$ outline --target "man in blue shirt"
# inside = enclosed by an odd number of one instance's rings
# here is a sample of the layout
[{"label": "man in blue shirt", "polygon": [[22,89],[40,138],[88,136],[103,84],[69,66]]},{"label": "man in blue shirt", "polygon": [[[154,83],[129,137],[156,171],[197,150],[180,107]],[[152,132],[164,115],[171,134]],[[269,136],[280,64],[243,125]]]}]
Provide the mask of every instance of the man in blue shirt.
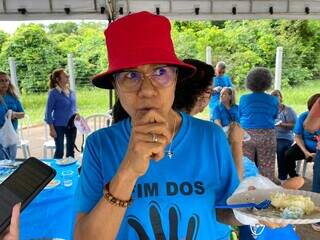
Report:
[{"label": "man in blue shirt", "polygon": [[213,79],[213,93],[209,104],[210,112],[210,120],[214,121],[213,120],[213,112],[215,108],[219,103],[220,97],[220,91],[221,91],[223,87],[232,87],[232,83],[230,78],[229,76],[225,74],[226,68],[226,64],[223,62],[221,61],[217,63],[215,69],[215,75],[216,75]]}]

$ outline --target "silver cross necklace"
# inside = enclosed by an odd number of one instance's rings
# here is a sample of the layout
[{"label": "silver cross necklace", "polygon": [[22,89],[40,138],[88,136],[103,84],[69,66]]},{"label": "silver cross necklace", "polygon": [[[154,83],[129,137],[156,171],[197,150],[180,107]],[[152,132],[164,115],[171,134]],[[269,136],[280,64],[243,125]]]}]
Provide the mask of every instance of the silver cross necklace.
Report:
[{"label": "silver cross necklace", "polygon": [[171,138],[171,140],[168,151],[166,151],[167,156],[171,159],[174,157],[174,152],[173,154],[172,147],[173,139],[175,134],[176,128],[176,118],[174,118],[174,125],[173,134]]}]

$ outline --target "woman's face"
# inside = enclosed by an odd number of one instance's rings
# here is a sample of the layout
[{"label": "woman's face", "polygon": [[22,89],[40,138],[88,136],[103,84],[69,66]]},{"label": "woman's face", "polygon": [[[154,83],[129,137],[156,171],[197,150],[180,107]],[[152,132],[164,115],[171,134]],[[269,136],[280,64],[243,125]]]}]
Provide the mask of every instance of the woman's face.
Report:
[{"label": "woman's face", "polygon": [[6,93],[8,90],[10,82],[9,78],[5,75],[0,75],[0,93]]},{"label": "woman's face", "polygon": [[225,73],[225,69],[224,69],[217,67],[215,69],[215,75],[218,76],[223,76]]},{"label": "woman's face", "polygon": [[149,64],[145,65],[142,65],[135,68],[123,70],[122,72],[115,74],[115,85],[121,104],[123,107],[133,120],[140,118],[150,110],[155,110],[164,116],[168,116],[168,114],[171,109],[174,99],[176,82],[176,67],[169,66],[161,64]]},{"label": "woman's face", "polygon": [[62,86],[66,86],[69,82],[69,75],[67,75],[64,71],[60,73],[60,77],[58,81],[59,85]]},{"label": "woman's face", "polygon": [[222,89],[220,95],[221,93],[220,98],[221,103],[225,104],[226,103],[230,103],[231,99],[231,97],[227,89],[226,88]]},{"label": "woman's face", "polygon": [[282,102],[282,98],[280,94],[276,92],[271,95],[277,97],[277,98],[279,102],[280,105]]},{"label": "woman's face", "polygon": [[191,112],[191,115],[195,115],[201,112],[206,108],[210,101],[212,93],[212,87],[209,88],[199,96],[195,105]]}]

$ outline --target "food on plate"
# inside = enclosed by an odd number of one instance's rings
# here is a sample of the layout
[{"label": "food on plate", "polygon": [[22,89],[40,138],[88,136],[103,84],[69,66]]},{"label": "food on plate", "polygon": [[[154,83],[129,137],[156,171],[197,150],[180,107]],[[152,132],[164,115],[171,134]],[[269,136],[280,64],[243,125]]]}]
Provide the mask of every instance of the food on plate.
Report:
[{"label": "food on plate", "polygon": [[297,219],[302,217],[302,216],[311,214],[314,210],[315,209],[315,205],[311,199],[312,198],[301,195],[286,194],[286,193],[277,192],[272,194],[271,194],[270,198],[272,202],[271,204],[282,212],[281,215],[284,218]]},{"label": "food on plate", "polygon": [[290,207],[286,207],[281,214],[281,217],[287,219],[298,219],[303,217],[304,213],[303,209],[301,207],[291,206]]}]

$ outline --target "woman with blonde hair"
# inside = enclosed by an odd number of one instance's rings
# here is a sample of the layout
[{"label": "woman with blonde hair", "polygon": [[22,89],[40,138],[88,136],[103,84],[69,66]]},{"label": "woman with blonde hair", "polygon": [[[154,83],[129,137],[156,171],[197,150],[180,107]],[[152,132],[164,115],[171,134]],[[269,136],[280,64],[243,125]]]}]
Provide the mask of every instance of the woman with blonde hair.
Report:
[{"label": "woman with blonde hair", "polygon": [[56,147],[54,158],[59,159],[63,158],[64,152],[64,137],[66,136],[67,143],[66,150],[66,157],[74,157],[74,147],[77,131],[75,125],[74,127],[73,121],[75,118],[79,119],[79,114],[77,113],[76,100],[75,92],[69,88],[69,77],[66,72],[62,69],[55,69],[49,77],[49,93],[46,107],[45,116],[45,122],[49,125],[50,131],[50,136],[54,139]]},{"label": "woman with blonde hair", "polygon": [[[11,82],[8,74],[4,72],[0,72],[0,127],[2,127],[5,121],[6,113],[7,115],[8,109],[12,111],[11,117],[13,126],[15,130],[17,130],[18,124],[18,119],[24,118],[24,110],[20,101],[14,85]],[[14,160],[16,157],[17,148],[16,144],[5,147],[0,144],[0,159],[9,159]]]}]

